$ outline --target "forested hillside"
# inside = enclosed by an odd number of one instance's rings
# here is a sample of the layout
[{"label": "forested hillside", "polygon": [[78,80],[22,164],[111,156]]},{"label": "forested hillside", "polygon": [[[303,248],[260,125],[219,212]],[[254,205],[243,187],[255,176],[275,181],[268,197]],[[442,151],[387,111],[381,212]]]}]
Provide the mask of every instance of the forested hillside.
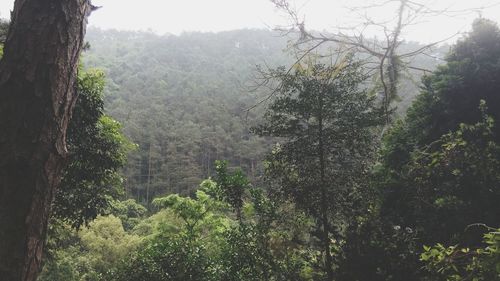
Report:
[{"label": "forested hillside", "polygon": [[[450,46],[405,42],[408,29],[426,16],[446,16],[449,10],[439,10],[415,0],[389,1],[345,12],[366,19],[361,31],[318,32],[309,29],[290,0],[270,0],[274,7],[286,15],[291,24],[280,33],[263,30],[236,30],[217,33],[185,33],[178,36],[149,33],[93,29],[85,36],[88,15],[99,9],[88,1],[16,0],[10,21],[0,20],[0,249],[0,281],[500,281],[500,28],[497,22],[481,17],[471,21],[471,29]],[[391,7],[396,9],[392,20],[380,22],[356,12]],[[385,38],[365,37],[364,29],[380,27]]]},{"label": "forested hillside", "polygon": [[[418,61],[419,68],[435,68],[420,79],[418,90],[408,77],[399,83],[399,113],[392,113],[395,120],[388,124],[373,77],[366,76],[365,64],[352,54],[345,56],[340,64],[300,62],[292,68],[271,66],[294,62],[280,51],[286,40],[264,31],[239,31],[217,34],[190,34],[162,37],[145,33],[95,31],[89,36],[94,48],[85,54],[86,66],[99,66],[106,71],[88,70],[79,73],[77,90],[79,95],[68,131],[68,146],[71,157],[55,197],[41,281],[118,281],[315,280],[403,281],[500,280],[499,190],[500,182],[499,108],[500,30],[497,24],[483,18],[474,22],[472,31],[455,44],[445,56],[442,64],[435,67],[437,51],[430,57]],[[263,88],[248,93],[256,65],[269,57],[267,73],[280,85],[265,105],[246,111],[270,94]],[[242,56],[246,39],[257,43],[261,37],[276,45],[252,44]],[[104,113],[106,106],[108,114],[122,122],[124,127]],[[220,157],[231,161],[214,161]]]},{"label": "forested hillside", "polygon": [[[260,30],[241,30],[218,33],[186,33],[179,36],[169,35],[161,36],[144,32],[125,32],[91,29],[86,37],[91,47],[84,55],[84,66],[102,69],[106,73],[107,81],[105,103],[106,112],[123,124],[125,133],[139,148],[130,155],[125,171],[127,195],[143,203],[150,201],[157,195],[172,193],[188,194],[194,190],[202,179],[214,175],[213,162],[219,159],[228,159],[231,166],[241,167],[255,182],[262,174],[261,159],[271,147],[272,141],[252,135],[249,130],[265,109],[266,103],[247,111],[271,93],[267,88],[254,89],[258,82],[257,66],[272,67],[292,64],[295,59],[287,49],[288,39],[275,32]],[[399,113],[404,111],[418,91],[418,85],[422,72],[413,71],[403,74],[400,93]],[[442,57],[449,47],[443,46],[433,52],[434,57],[418,56],[415,66],[431,70],[440,62],[437,58]],[[407,43],[403,48],[414,47],[418,43]]]},{"label": "forested hillside", "polygon": [[[285,67],[272,68],[270,73],[281,85],[267,106],[251,113],[248,124],[237,118],[257,99],[246,96],[248,104],[237,104],[244,92],[204,92],[200,85],[197,92],[174,88],[180,92],[149,92],[145,82],[143,95],[131,92],[120,93],[119,80],[109,67],[108,111],[123,122],[127,133],[140,145],[152,140],[158,142],[130,154],[133,161],[126,170],[130,195],[135,196],[140,187],[142,205],[132,199],[120,200],[117,168],[124,164],[123,153],[129,146],[117,126],[110,127],[106,118],[87,129],[90,133],[79,139],[76,131],[72,131],[76,156],[88,147],[86,140],[97,129],[112,132],[96,139],[112,148],[92,161],[78,157],[70,167],[87,167],[80,171],[68,170],[67,181],[54,205],[56,212],[52,218],[45,265],[39,281],[76,280],[105,281],[262,281],[333,281],[337,280],[376,281],[417,281],[500,280],[499,222],[500,148],[498,139],[500,30],[492,21],[480,19],[473,24],[473,31],[454,45],[445,57],[445,62],[421,80],[420,89],[404,115],[388,126],[379,98],[366,84],[364,65],[354,56],[347,56],[342,64],[333,65],[302,63],[290,71]],[[103,83],[100,71],[81,75],[79,89],[82,95],[73,127],[80,128],[94,107],[88,101],[102,102]],[[239,155],[230,150],[245,141],[254,140],[259,153],[254,160],[263,162],[263,177],[257,181],[249,177],[252,170],[237,169]],[[223,124],[215,135],[218,149],[234,162],[218,161],[203,166],[200,158],[204,142],[203,134],[212,131],[215,125]],[[148,173],[150,160],[178,163],[178,167],[167,166],[178,179],[194,181],[171,191],[161,186],[162,172]],[[137,189],[132,168],[140,164],[147,177]],[[233,105],[233,111],[222,111],[206,106],[214,99],[227,106]],[[113,173],[77,178],[91,170],[108,170]],[[164,146],[177,154],[159,154],[164,140],[171,140]],[[150,206],[145,201],[148,176],[150,180]],[[275,139],[274,143],[264,142],[249,134]],[[85,184],[74,188],[71,179]],[[173,109],[166,101],[178,102]],[[86,53],[89,62],[96,54]],[[191,161],[191,166],[183,166],[183,161]],[[170,122],[181,127],[171,129]],[[175,175],[182,168],[186,174]],[[205,74],[213,79],[218,75]]]},{"label": "forested hillside", "polygon": [[256,65],[266,63],[273,65],[287,64],[289,60],[282,51],[286,46],[286,40],[270,32],[245,30],[215,34],[196,33],[179,36],[158,36],[154,34],[91,30],[87,38],[92,48],[84,56],[85,66],[102,68],[107,74],[106,111],[123,124],[125,132],[140,148],[132,154],[125,172],[128,191],[141,202],[151,200],[155,195],[173,192],[187,194],[199,184],[200,180],[213,174],[213,162],[217,159],[229,159],[232,165],[242,166],[253,177],[261,172],[259,162],[270,143],[251,135],[248,130],[260,110],[245,111],[264,95],[262,91],[249,92]]}]

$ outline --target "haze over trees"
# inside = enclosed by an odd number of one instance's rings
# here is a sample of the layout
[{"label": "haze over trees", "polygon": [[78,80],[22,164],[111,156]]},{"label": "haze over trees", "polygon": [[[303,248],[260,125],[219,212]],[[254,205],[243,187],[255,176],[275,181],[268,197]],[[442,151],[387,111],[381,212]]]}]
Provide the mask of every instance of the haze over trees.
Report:
[{"label": "haze over trees", "polygon": [[[251,127],[257,125],[265,107],[253,107],[268,96],[268,91],[262,88],[251,92],[259,82],[259,76],[255,71],[257,65],[272,67],[287,65],[295,61],[284,52],[287,45],[287,39],[274,32],[261,30],[240,30],[214,34],[190,33],[179,36],[160,36],[149,33],[106,31],[91,29],[86,37],[92,47],[84,55],[84,64],[88,67],[100,67],[106,73],[107,81],[105,99],[107,112],[123,124],[125,133],[139,148],[131,155],[124,171],[126,189],[129,196],[143,203],[150,201],[156,196],[167,193],[190,194],[198,185],[201,180],[212,175],[215,170],[214,160],[228,159],[231,166],[241,167],[254,182],[263,175],[262,160],[274,141],[260,138],[250,132]],[[413,73],[413,77],[402,77],[399,108],[401,115],[418,91],[418,78],[421,73]],[[415,63],[430,70],[440,62],[434,58],[420,56]],[[449,47],[445,46],[435,51],[435,55],[443,57]],[[415,48],[418,43],[407,43],[402,47]]]},{"label": "haze over trees", "polygon": [[[0,67],[0,113],[6,134],[0,139],[4,170],[0,174],[0,238],[0,279],[52,281],[283,281],[287,280],[322,281],[401,281],[500,280],[500,143],[498,126],[500,99],[500,30],[497,23],[480,17],[472,25],[472,30],[453,45],[432,49],[433,56],[416,56],[412,64],[433,72],[398,74],[397,91],[399,98],[390,99],[395,110],[388,111],[386,91],[382,95],[380,77],[366,70],[366,56],[356,50],[325,57],[321,46],[303,57],[292,57],[285,52],[288,40],[269,31],[252,30],[160,36],[145,32],[105,31],[92,28],[86,38],[89,43],[78,66],[76,52],[71,62],[62,62],[61,66],[71,66],[77,98],[63,103],[60,120],[40,117],[54,109],[53,88],[67,77],[55,84],[49,74],[65,72],[42,71],[58,66],[39,59],[34,84],[12,82],[17,76],[26,78],[23,65],[16,58],[16,28],[22,28],[14,22],[6,38],[7,23],[0,23],[0,40],[7,39]],[[56,140],[67,142],[66,163],[56,169],[39,164],[60,144]],[[24,189],[12,189],[15,179],[29,190],[36,177],[61,181],[59,185],[33,185],[46,192],[43,203],[36,199],[43,193],[26,194]],[[394,38],[399,52],[428,47]],[[55,133],[42,141],[27,141],[25,137],[44,130]],[[51,38],[37,38],[46,50]],[[47,177],[36,172],[40,167],[53,176]],[[83,47],[81,36],[71,40]],[[65,128],[52,126],[58,120]],[[41,96],[34,89],[41,84]],[[37,213],[24,218],[27,211]]]},{"label": "haze over trees", "polygon": [[[264,140],[262,176],[246,177],[251,171],[248,166],[241,170],[236,169],[237,161],[214,162],[210,180],[201,181],[196,191],[155,191],[150,184],[150,197],[156,192],[163,192],[147,209],[131,200],[111,202],[102,215],[78,232],[61,223],[54,224],[49,242],[51,246],[41,280],[353,280],[463,280],[469,276],[490,280],[497,280],[498,247],[497,222],[498,150],[496,137],[495,97],[496,75],[486,77],[480,70],[498,72],[494,63],[498,50],[492,47],[500,31],[495,23],[483,19],[475,21],[473,31],[454,46],[446,57],[446,63],[422,80],[421,90],[406,114],[379,138],[385,120],[375,95],[364,87],[372,82],[360,73],[355,57],[351,57],[342,64],[329,66],[311,59],[287,72],[286,68],[276,68],[274,74],[282,83],[260,118],[250,119],[247,129],[264,136],[273,136],[272,142]],[[457,93],[474,100],[460,108],[471,114],[450,114],[455,111],[451,96]],[[118,96],[106,101],[110,104],[121,100],[119,90],[107,87]],[[448,111],[450,118],[433,117]],[[129,183],[128,195],[137,198]],[[474,81],[485,78],[477,86]]]}]

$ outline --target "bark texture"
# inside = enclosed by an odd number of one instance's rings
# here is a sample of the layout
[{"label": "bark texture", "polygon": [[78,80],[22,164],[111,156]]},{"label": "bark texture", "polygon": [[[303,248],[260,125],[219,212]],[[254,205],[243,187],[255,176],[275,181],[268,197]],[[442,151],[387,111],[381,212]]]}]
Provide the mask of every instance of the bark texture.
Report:
[{"label": "bark texture", "polygon": [[11,25],[4,48],[4,56],[0,63],[0,281],[34,281],[38,275],[47,228],[47,223],[54,194],[59,183],[67,152],[65,140],[66,130],[76,98],[75,85],[79,57],[86,28],[86,19],[92,9],[89,0],[16,0],[12,14]]}]

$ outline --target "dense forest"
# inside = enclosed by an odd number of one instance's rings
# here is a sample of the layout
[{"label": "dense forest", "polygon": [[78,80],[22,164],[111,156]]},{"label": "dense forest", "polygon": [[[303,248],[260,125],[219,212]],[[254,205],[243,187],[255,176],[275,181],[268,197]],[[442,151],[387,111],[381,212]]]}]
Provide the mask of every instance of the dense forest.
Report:
[{"label": "dense forest", "polygon": [[[272,139],[259,137],[249,131],[262,116],[267,104],[263,103],[270,91],[256,86],[260,83],[259,67],[277,67],[291,64],[296,60],[286,50],[292,38],[283,37],[277,32],[262,30],[242,30],[218,33],[188,33],[178,36],[168,35],[162,36],[141,32],[107,31],[90,29],[86,38],[91,48],[84,53],[83,62],[87,68],[98,68],[106,73],[105,106],[107,113],[124,125],[124,132],[139,148],[130,154],[124,173],[126,179],[125,186],[129,197],[145,204],[157,196],[172,193],[191,195],[202,179],[212,176],[215,170],[214,160],[227,159],[232,167],[241,167],[253,182],[258,183],[263,175],[262,160],[273,144]],[[404,74],[398,112],[403,113],[418,92],[418,82],[423,73],[414,71]],[[418,56],[416,65],[433,70],[440,60],[427,56]],[[446,44],[434,50],[436,58],[443,57],[449,48]],[[416,43],[405,43],[401,48],[421,47]]]},{"label": "dense forest", "polygon": [[201,180],[212,175],[214,171],[214,161],[218,159],[229,159],[232,165],[240,166],[254,178],[260,173],[260,161],[270,145],[269,141],[255,137],[248,130],[261,109],[246,111],[265,95],[261,92],[249,92],[256,65],[266,62],[275,65],[285,65],[290,61],[283,52],[287,40],[268,31],[238,31],[216,34],[193,33],[179,36],[161,36],[145,33],[122,32],[90,30],[87,39],[92,47],[84,55],[85,66],[103,69],[107,77],[107,86],[105,95],[107,112],[123,124],[125,133],[138,146],[138,150],[130,155],[125,172],[127,189],[132,197],[143,203],[151,201],[155,196],[171,193],[190,194],[197,187]]},{"label": "dense forest", "polygon": [[[53,200],[39,281],[235,281],[286,280],[409,281],[500,280],[500,54],[500,27],[494,22],[480,17],[472,25],[472,30],[452,45],[435,46],[430,54],[413,57],[413,69],[398,69],[397,92],[388,111],[383,105],[381,78],[366,70],[366,58],[354,52],[337,54],[335,58],[320,55],[322,48],[297,61],[290,39],[266,30],[240,30],[217,33],[185,33],[180,36],[93,29],[89,30],[75,83],[78,95],[67,130],[68,161]],[[420,49],[419,43],[405,42],[399,49]],[[0,38],[3,43],[8,22],[0,22]],[[259,83],[264,79],[272,84]]]}]

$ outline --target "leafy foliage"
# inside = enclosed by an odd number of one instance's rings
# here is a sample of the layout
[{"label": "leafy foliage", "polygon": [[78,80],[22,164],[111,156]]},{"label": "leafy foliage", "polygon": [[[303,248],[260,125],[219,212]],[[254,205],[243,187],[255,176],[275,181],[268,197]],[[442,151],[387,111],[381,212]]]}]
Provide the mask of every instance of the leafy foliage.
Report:
[{"label": "leafy foliage", "polygon": [[[372,127],[380,123],[380,115],[374,104],[374,98],[363,91],[358,90],[359,84],[365,79],[358,71],[358,66],[350,60],[344,65],[328,67],[321,65],[315,65],[303,70],[298,69],[292,74],[288,75],[283,68],[277,70],[276,76],[281,78],[281,90],[269,108],[265,117],[267,122],[255,128],[256,132],[261,135],[279,137],[280,141],[269,158],[267,169],[271,178],[281,182],[276,191],[283,195],[293,198],[299,205],[314,214],[319,214],[322,198],[326,195],[325,200],[332,203],[341,198],[341,194],[351,189],[345,185],[357,185],[352,181],[355,174],[360,179],[369,163],[366,158],[373,150],[372,142],[373,138]],[[328,183],[326,194],[322,194],[321,180]]]},{"label": "leafy foliage", "polygon": [[217,176],[215,180],[217,181],[218,192],[221,196],[222,201],[227,202],[235,211],[238,219],[241,220],[243,203],[243,197],[245,192],[249,187],[249,183],[247,178],[243,174],[241,169],[236,170],[233,174],[229,174],[227,170],[227,161],[216,161],[215,163]]},{"label": "leafy foliage", "polygon": [[70,161],[64,172],[61,184],[57,192],[53,210],[54,216],[77,227],[92,220],[109,209],[110,199],[120,197],[122,190],[122,179],[118,170],[125,165],[128,152],[134,147],[121,132],[121,125],[103,112],[103,105],[104,75],[102,71],[93,70],[80,73],[78,81],[78,88],[79,98],[75,106],[72,119],[69,125],[67,141],[70,154]]},{"label": "leafy foliage", "polygon": [[484,235],[484,239],[485,247],[473,249],[454,246],[446,247],[439,243],[432,247],[424,246],[424,251],[421,256],[421,260],[426,263],[426,269],[434,276],[429,280],[444,280],[448,281],[471,280],[475,281],[500,280],[500,229],[490,229],[490,231]]},{"label": "leafy foliage", "polygon": [[[381,153],[383,161],[377,169],[378,180],[385,194],[383,212],[396,224],[409,225],[421,232],[421,237],[430,243],[450,241],[457,242],[468,224],[479,222],[496,225],[495,218],[499,214],[494,202],[498,200],[496,167],[500,156],[497,151],[498,127],[493,125],[497,120],[498,104],[498,84],[494,77],[499,77],[500,69],[496,63],[500,54],[495,46],[500,40],[498,27],[488,20],[480,19],[474,23],[472,32],[455,46],[447,60],[447,64],[441,67],[432,75],[424,79],[423,91],[409,110],[406,119],[392,128],[385,138]],[[480,243],[481,233],[473,235],[476,243]],[[477,107],[482,98],[488,106]],[[487,113],[490,117],[480,117]]]},{"label": "leafy foliage", "polygon": [[[212,198],[202,190],[198,190],[196,193],[196,199],[186,198],[175,194],[162,198],[158,198],[153,201],[154,205],[172,210],[174,214],[180,217],[184,222],[185,233],[189,239],[194,239],[203,233],[207,231],[206,228],[213,228],[216,230],[224,226],[225,222],[224,217],[216,214],[216,211],[224,207],[223,203]],[[203,185],[211,185],[211,182],[204,182]]]},{"label": "leafy foliage", "polygon": [[[484,19],[479,19],[474,22],[472,32],[456,44],[446,59],[447,63],[423,79],[422,91],[408,111],[406,118],[395,123],[385,135],[380,152],[380,163],[374,166],[374,184],[381,192],[380,219],[387,224],[408,227],[415,232],[414,255],[418,255],[423,244],[457,244],[457,248],[480,247],[485,229],[467,226],[481,222],[498,228],[499,209],[497,203],[500,199],[498,175],[500,156],[498,148],[498,107],[500,103],[498,99],[499,55],[498,48],[500,31],[495,23]],[[410,271],[413,276],[426,275],[416,263]],[[475,278],[476,274],[472,275],[464,278]]]},{"label": "leafy foliage", "polygon": [[135,226],[138,225],[145,216],[147,211],[145,207],[137,203],[133,199],[129,199],[124,201],[119,201],[115,200],[110,202],[110,213],[117,217],[121,219],[124,229],[127,231],[133,230]]},{"label": "leafy foliage", "polygon": [[[167,215],[153,231],[153,235],[146,236],[145,246],[133,255],[131,259],[124,260],[120,266],[111,271],[108,278],[121,281],[136,280],[279,280],[311,280],[307,277],[310,267],[306,260],[308,253],[296,242],[289,241],[305,234],[301,231],[308,225],[308,219],[299,212],[283,216],[284,206],[277,205],[266,196],[263,190],[255,188],[249,189],[239,218],[235,218],[236,210],[222,197],[220,184],[211,180],[204,180],[194,198],[182,197],[176,194],[154,200],[154,205],[165,209],[157,214],[168,212],[179,218],[177,222]],[[222,164],[216,178],[233,177],[248,182],[246,178],[238,172],[229,173]],[[132,232],[143,228],[140,224]],[[287,214],[291,209],[287,205]]]},{"label": "leafy foliage", "polygon": [[271,75],[278,78],[280,83],[279,91],[265,115],[266,122],[255,129],[259,135],[278,137],[281,141],[268,158],[267,177],[274,183],[273,192],[283,198],[290,199],[314,217],[317,222],[317,234],[321,241],[324,256],[324,271],[328,273],[328,279],[332,279],[333,261],[331,255],[331,241],[340,239],[342,234],[341,228],[346,225],[353,214],[347,206],[356,192],[363,192],[363,180],[370,163],[370,157],[373,151],[374,127],[381,123],[382,119],[381,111],[375,107],[375,97],[360,89],[360,85],[366,78],[361,74],[358,64],[350,56],[339,65],[329,67],[321,64],[303,66],[298,64],[294,72],[288,74],[284,68],[274,71]]},{"label": "leafy foliage", "polygon": [[[248,48],[215,40],[204,49],[198,48],[213,35],[188,34],[168,39],[149,34],[112,32],[97,41],[97,48],[110,57],[108,86],[104,86],[102,73],[90,72],[80,77],[82,99],[75,112],[74,127],[69,141],[74,161],[65,178],[70,184],[63,190],[65,201],[56,204],[67,217],[54,221],[50,228],[49,250],[41,280],[92,281],[240,280],[245,281],[320,280],[427,281],[456,280],[500,280],[499,224],[500,149],[498,139],[498,54],[499,30],[492,22],[482,19],[476,21],[472,32],[455,46],[447,59],[447,64],[423,79],[422,93],[412,105],[405,119],[394,122],[390,128],[378,128],[384,122],[376,96],[365,90],[369,86],[353,57],[339,58],[341,64],[333,66],[312,63],[275,69],[268,73],[279,85],[260,124],[253,129],[264,138],[250,137],[247,125],[255,125],[259,112],[250,112],[249,124],[235,118],[255,100],[248,96],[235,98],[236,88],[223,83],[232,67],[246,79],[250,72],[239,55],[262,56],[276,52],[258,45],[252,36],[241,42],[245,47],[252,39],[256,45]],[[122,187],[117,170],[123,165],[129,144],[121,134],[119,126],[103,113],[102,91],[107,91],[111,113],[125,122],[124,131],[140,144],[139,150],[131,154],[132,161],[125,168],[127,195],[137,198],[140,203],[154,202],[148,210],[134,200],[115,201]],[[215,69],[225,78],[215,77],[205,64],[193,68],[193,62],[210,61],[205,52],[224,62]],[[278,142],[263,164],[266,173],[263,182],[255,163],[272,142]],[[135,36],[144,41],[123,45],[120,40]],[[88,54],[87,61],[93,63],[99,60],[97,52]],[[163,50],[148,57],[145,46]],[[235,32],[216,36],[240,40]],[[381,133],[383,138],[377,159],[375,153]],[[230,161],[210,161],[227,155]],[[229,110],[221,112],[218,107],[223,105]],[[178,52],[171,55],[162,48]],[[166,63],[159,66],[152,59]],[[176,68],[166,70],[164,64]],[[81,226],[77,232],[71,226]]]},{"label": "leafy foliage", "polygon": [[[426,241],[447,241],[455,235],[461,234],[467,225],[479,222],[496,225],[500,214],[500,208],[498,207],[500,178],[498,172],[500,168],[500,147],[494,140],[493,129],[494,131],[493,119],[485,115],[482,121],[474,125],[461,124],[457,131],[442,136],[439,141],[433,144],[438,148],[429,147],[427,151],[415,151],[414,162],[410,175],[413,180],[414,202],[411,202],[415,216],[414,224],[424,226]],[[480,242],[481,233],[478,237],[465,237],[459,240],[467,244]],[[440,186],[437,190],[434,186]]]},{"label": "leafy foliage", "polygon": [[140,244],[140,240],[138,236],[130,234],[124,231],[120,219],[111,215],[104,217],[99,217],[88,225],[88,227],[83,228],[78,232],[67,225],[57,223],[53,223],[49,242],[54,244],[49,246],[49,256],[52,256],[44,267],[39,280],[42,281],[52,281],[56,280],[75,281],[83,280],[90,281],[98,281],[105,280],[109,270],[118,266],[119,261],[129,256]]},{"label": "leafy foliage", "polygon": [[[467,36],[456,44],[446,58],[446,64],[441,66],[431,75],[424,78],[422,92],[410,108],[406,117],[408,129],[417,144],[424,145],[436,140],[444,134],[457,129],[461,123],[472,124],[478,121],[481,117],[481,112],[476,106],[484,99],[489,106],[488,114],[492,116],[495,120],[499,120],[499,107],[500,101],[497,93],[498,89],[500,73],[500,52],[498,46],[500,46],[500,30],[495,23],[485,19],[479,19],[474,22],[472,30]],[[494,133],[497,137],[500,129],[496,128]]]}]

